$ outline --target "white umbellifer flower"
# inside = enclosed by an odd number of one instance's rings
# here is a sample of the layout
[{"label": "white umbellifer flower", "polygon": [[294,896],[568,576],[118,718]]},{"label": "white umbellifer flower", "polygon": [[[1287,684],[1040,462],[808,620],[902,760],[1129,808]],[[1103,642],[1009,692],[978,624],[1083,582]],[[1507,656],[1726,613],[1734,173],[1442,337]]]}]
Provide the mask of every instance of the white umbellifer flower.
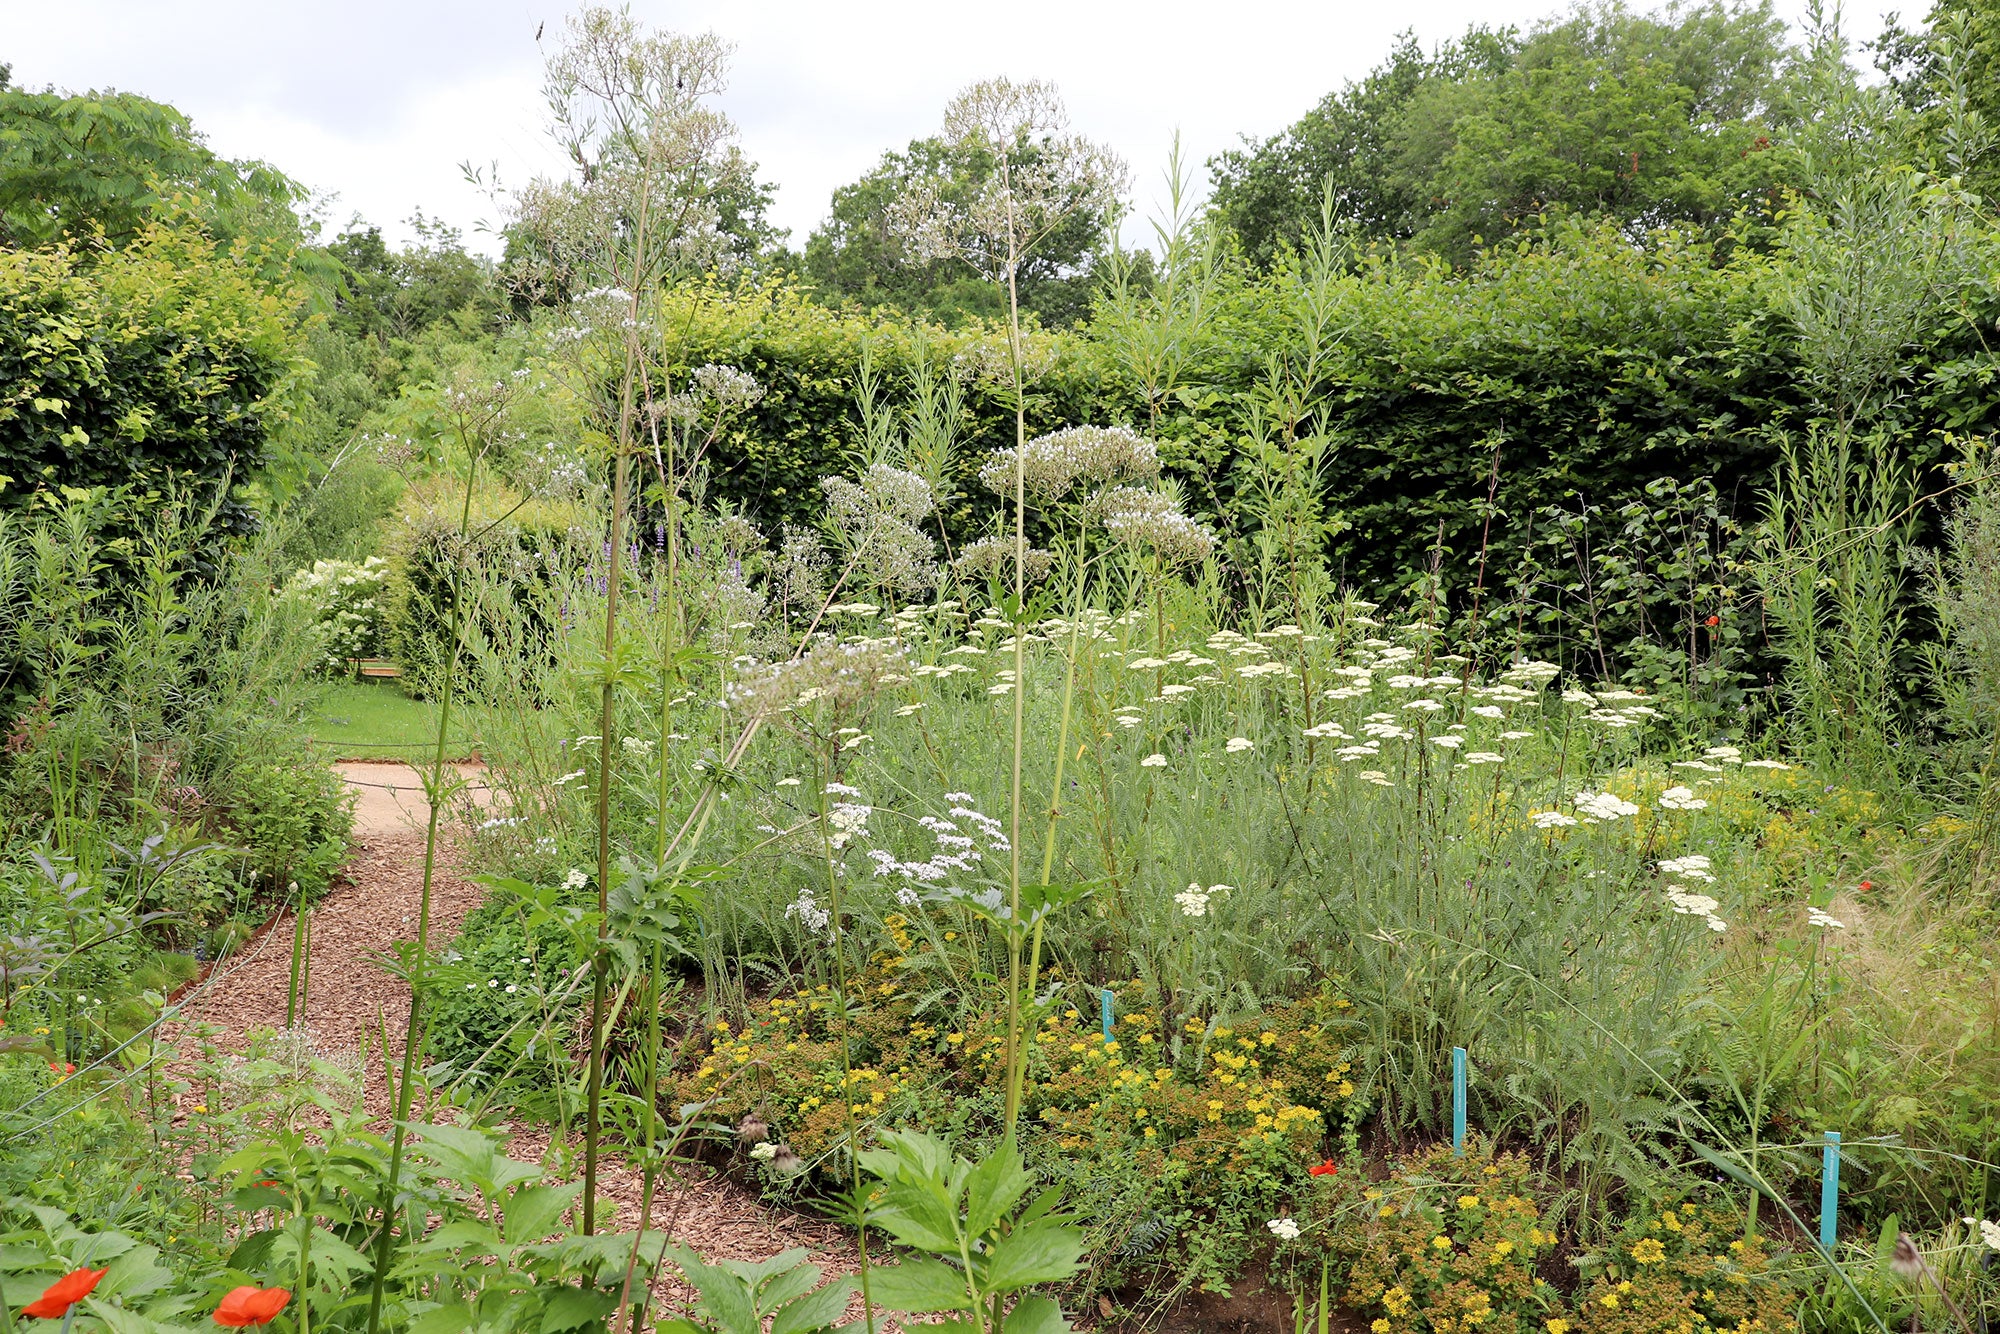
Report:
[{"label": "white umbellifer flower", "polygon": [[1564,690],[1562,698],[1565,703],[1589,705],[1596,705],[1595,697],[1588,692],[1576,687],[1571,687]]},{"label": "white umbellifer flower", "polygon": [[1704,751],[1704,758],[1717,760],[1725,764],[1734,763],[1740,763],[1741,752],[1739,747],[1724,745],[1709,748]]},{"label": "white umbellifer flower", "polygon": [[1531,813],[1529,818],[1538,828],[1546,829],[1575,826],[1578,822],[1575,818],[1559,811],[1546,810]]},{"label": "white umbellifer flower", "polygon": [[1127,728],[1136,727],[1144,721],[1141,715],[1115,715],[1114,721],[1120,726]]},{"label": "white umbellifer flower", "polygon": [[1139,658],[1128,664],[1128,670],[1157,670],[1169,665],[1167,661],[1163,659],[1148,656]]},{"label": "white umbellifer flower", "polygon": [[1255,743],[1250,739],[1243,737],[1231,737],[1225,745],[1226,752],[1232,754],[1255,749]]},{"label": "white umbellifer flower", "polygon": [[1277,1239],[1286,1241],[1297,1239],[1300,1234],[1299,1224],[1290,1217],[1269,1219],[1266,1226]]},{"label": "white umbellifer flower", "polygon": [[1708,803],[1704,800],[1696,797],[1692,789],[1684,786],[1674,786],[1663,791],[1659,798],[1659,805],[1666,809],[1690,811],[1704,809]]},{"label": "white umbellifer flower", "polygon": [[1197,883],[1190,883],[1188,889],[1175,895],[1175,900],[1184,916],[1199,918],[1206,915],[1210,894]]},{"label": "white umbellifer flower", "polygon": [[1182,684],[1169,684],[1161,687],[1161,698],[1170,699],[1195,692],[1196,687]]},{"label": "white umbellifer flower", "polygon": [[1308,737],[1322,739],[1346,739],[1348,735],[1337,722],[1327,721],[1303,730],[1303,735]]},{"label": "white umbellifer flower", "polygon": [[1686,760],[1673,763],[1672,767],[1678,769],[1690,769],[1710,773],[1721,773],[1725,771],[1719,766],[1709,763],[1703,760]]},{"label": "white umbellifer flower", "polygon": [[801,780],[795,777],[787,777],[778,780],[776,786],[784,787],[797,786],[801,785]]},{"label": "white umbellifer flower", "polygon": [[585,770],[581,769],[564,774],[554,781],[556,786],[566,786],[585,777]]},{"label": "white umbellifer flower", "polygon": [[1473,707],[1470,712],[1475,716],[1491,719],[1499,719],[1505,716],[1505,710],[1493,704]]},{"label": "white umbellifer flower", "polygon": [[1431,738],[1433,744],[1446,749],[1455,749],[1463,744],[1463,738],[1449,734]]},{"label": "white umbellifer flower", "polygon": [[1690,854],[1679,858],[1664,860],[1657,863],[1657,867],[1663,874],[1709,882],[1716,879],[1710,871],[1711,859],[1705,855]]},{"label": "white umbellifer flower", "polygon": [[1836,919],[1818,907],[1808,906],[1807,915],[1809,925],[1823,928],[1842,929],[1846,928],[1844,922]]},{"label": "white umbellifer flower", "polygon": [[778,1148],[775,1143],[767,1141],[753,1147],[749,1155],[752,1159],[763,1162],[768,1162],[777,1156]]},{"label": "white umbellifer flower", "polygon": [[1779,761],[1764,759],[1740,761],[1741,767],[1747,769],[1762,769],[1776,771],[1788,770],[1792,767]]},{"label": "white umbellifer flower", "polygon": [[[1434,712],[1441,711],[1445,706],[1438,701],[1426,698],[1408,701],[1402,707],[1406,709],[1424,712]],[[1423,683],[1420,677],[1419,682]]]},{"label": "white umbellifer flower", "polygon": [[1505,759],[1504,755],[1498,753],[1481,751],[1467,752],[1463,761],[1468,764],[1497,764],[1504,763]]},{"label": "white umbellifer flower", "polygon": [[656,743],[652,740],[631,736],[621,737],[621,747],[628,753],[639,755],[646,755],[652,752]]},{"label": "white umbellifer flower", "polygon": [[1637,815],[1640,807],[1609,792],[1601,793],[1580,792],[1575,799],[1576,809],[1588,816],[1601,820],[1614,820],[1623,816]]},{"label": "white umbellifer flower", "polygon": [[1510,741],[1530,739],[1536,734],[1532,731],[1515,730],[1501,733],[1499,739]]},{"label": "white umbellifer flower", "polygon": [[563,887],[568,890],[579,890],[587,884],[587,876],[583,870],[576,868],[571,868],[567,873],[563,882]]},{"label": "white umbellifer flower", "polygon": [[829,839],[831,846],[836,849],[842,848],[855,837],[865,834],[873,807],[864,804],[844,802],[836,802],[830,807],[827,818],[831,828]]},{"label": "white umbellifer flower", "polygon": [[1140,767],[1155,768],[1162,768],[1167,766],[1167,759],[1163,754],[1155,753],[1147,756],[1140,761]]},{"label": "white umbellifer flower", "polygon": [[1977,1230],[1986,1247],[2000,1252],[2000,1222],[1982,1220],[1975,1218],[1966,1218],[1964,1222]]}]

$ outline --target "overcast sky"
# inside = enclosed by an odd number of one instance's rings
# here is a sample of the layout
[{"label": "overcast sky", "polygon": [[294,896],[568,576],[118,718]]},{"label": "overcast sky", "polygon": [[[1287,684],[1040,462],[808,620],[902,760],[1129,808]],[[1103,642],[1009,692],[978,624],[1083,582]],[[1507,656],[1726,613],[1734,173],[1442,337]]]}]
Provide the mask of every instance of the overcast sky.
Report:
[{"label": "overcast sky", "polygon": [[[778,190],[773,218],[799,243],[824,215],[832,189],[864,172],[884,151],[934,130],[947,99],[967,82],[997,74],[1055,80],[1079,129],[1115,148],[1132,167],[1140,215],[1151,209],[1174,132],[1196,165],[1245,135],[1274,134],[1330,90],[1377,64],[1399,30],[1412,27],[1427,46],[1477,21],[1529,25],[1565,0],[1235,0],[1197,5],[1186,0],[1027,0],[980,5],[921,0],[635,0],[634,11],[657,26],[717,32],[737,45],[724,109],[740,124],[744,149]],[[334,200],[326,212],[336,227],[357,213],[401,239],[400,221],[418,208],[471,232],[493,210],[461,177],[460,162],[497,163],[503,180],[517,181],[553,165],[541,128],[539,24],[552,45],[574,0],[0,0],[0,61],[12,62],[17,85],[136,91],[181,107],[223,156],[262,158]],[[1851,0],[1846,29],[1872,37],[1897,0]],[[1780,0],[1780,13],[1798,20],[1805,0]],[[1919,16],[1926,2],[1901,6]]]}]

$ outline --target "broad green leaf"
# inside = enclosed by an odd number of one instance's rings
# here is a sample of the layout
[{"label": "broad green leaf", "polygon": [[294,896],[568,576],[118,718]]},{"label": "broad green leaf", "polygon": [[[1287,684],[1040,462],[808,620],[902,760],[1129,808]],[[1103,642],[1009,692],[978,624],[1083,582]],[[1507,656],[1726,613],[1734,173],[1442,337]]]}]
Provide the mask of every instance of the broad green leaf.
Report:
[{"label": "broad green leaf", "polygon": [[560,1218],[583,1188],[580,1183],[567,1185],[532,1185],[519,1187],[506,1200],[503,1217],[504,1237],[509,1244],[522,1245],[539,1241],[556,1231]]},{"label": "broad green leaf", "polygon": [[1005,1319],[1002,1326],[1002,1334],[1071,1334],[1071,1326],[1062,1315],[1056,1302],[1044,1296],[1032,1295],[1021,1299]]},{"label": "broad green leaf", "polygon": [[614,1309],[617,1303],[616,1295],[591,1288],[564,1287],[556,1287],[549,1297],[539,1327],[539,1334],[554,1334],[590,1323]]},{"label": "broad green leaf", "polygon": [[995,1292],[1013,1292],[1040,1283],[1057,1281],[1073,1276],[1079,1268],[1085,1241],[1080,1230],[1067,1225],[1045,1221],[1016,1229],[993,1244],[988,1252],[985,1287]]},{"label": "broad green leaf", "polygon": [[769,1334],[814,1334],[833,1325],[846,1310],[854,1287],[853,1279],[842,1278],[834,1281],[784,1306],[776,1312]]},{"label": "broad green leaf", "polygon": [[492,1138],[480,1131],[451,1125],[415,1122],[410,1124],[410,1132],[417,1142],[422,1155],[434,1162],[443,1174],[467,1185],[486,1185],[491,1181],[498,1152]]},{"label": "broad green leaf", "polygon": [[456,1334],[477,1325],[477,1316],[472,1308],[464,1304],[455,1302],[433,1308],[416,1317],[408,1327],[408,1334]]},{"label": "broad green leaf", "polygon": [[893,1310],[914,1313],[970,1310],[971,1302],[965,1278],[959,1270],[934,1259],[910,1258],[897,1265],[871,1270],[869,1277],[870,1295],[878,1305]]},{"label": "broad green leaf", "polygon": [[965,1199],[965,1231],[973,1237],[981,1237],[1000,1220],[1026,1191],[1032,1182],[1023,1169],[1020,1155],[1010,1136],[991,1152],[968,1176]]}]

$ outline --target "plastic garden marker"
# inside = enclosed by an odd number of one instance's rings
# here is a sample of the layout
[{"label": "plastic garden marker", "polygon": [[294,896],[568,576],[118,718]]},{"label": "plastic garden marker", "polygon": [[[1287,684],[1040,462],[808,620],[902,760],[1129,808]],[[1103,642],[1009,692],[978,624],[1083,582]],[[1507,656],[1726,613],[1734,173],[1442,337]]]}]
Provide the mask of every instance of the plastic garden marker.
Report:
[{"label": "plastic garden marker", "polygon": [[1113,1040],[1114,1004],[1114,992],[1108,988],[1102,988],[1101,993],[1101,1013],[1103,1037],[1107,1047]]},{"label": "plastic garden marker", "polygon": [[1819,1237],[1822,1248],[1830,1253],[1835,1243],[1841,1137],[1839,1132],[1826,1131],[1823,1152],[1823,1168],[1821,1188],[1820,1231]]},{"label": "plastic garden marker", "polygon": [[1463,1155],[1466,1132],[1467,1070],[1467,1052],[1463,1047],[1454,1047],[1452,1052],[1453,1062],[1453,1141],[1455,1154]]}]

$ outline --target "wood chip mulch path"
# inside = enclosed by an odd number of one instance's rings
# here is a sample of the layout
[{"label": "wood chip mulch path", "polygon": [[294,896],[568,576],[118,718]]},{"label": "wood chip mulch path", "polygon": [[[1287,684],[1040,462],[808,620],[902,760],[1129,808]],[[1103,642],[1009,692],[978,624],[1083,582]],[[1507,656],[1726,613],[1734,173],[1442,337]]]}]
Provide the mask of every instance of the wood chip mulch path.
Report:
[{"label": "wood chip mulch path", "polygon": [[[356,827],[350,860],[327,897],[308,911],[310,969],[306,1024],[314,1048],[333,1055],[367,1047],[366,1106],[386,1121],[389,1111],[377,1034],[386,1027],[392,1053],[400,1056],[400,1036],[408,1020],[409,990],[378,964],[395,942],[414,938],[422,885],[424,838],[407,817],[375,819],[365,807]],[[851,1239],[834,1224],[768,1209],[741,1185],[690,1163],[688,1183],[656,1200],[652,1223],[709,1259],[758,1260],[802,1246],[830,1274],[853,1272],[858,1262]],[[195,989],[176,1029],[206,1024],[221,1049],[241,1048],[252,1029],[285,1027],[294,918],[285,912]],[[431,942],[434,950],[446,947],[484,892],[463,876],[457,847],[442,845],[433,884]],[[637,1227],[642,1189],[640,1174],[615,1158],[600,1164],[599,1193],[618,1229]],[[541,1161],[550,1147],[547,1127],[515,1127],[508,1151],[519,1160]],[[370,765],[370,778],[415,786],[415,773],[401,766]],[[671,1308],[690,1294],[670,1277],[658,1290]],[[581,1148],[574,1146],[568,1161],[581,1164]],[[403,769],[404,778],[389,778],[390,769]]]}]

